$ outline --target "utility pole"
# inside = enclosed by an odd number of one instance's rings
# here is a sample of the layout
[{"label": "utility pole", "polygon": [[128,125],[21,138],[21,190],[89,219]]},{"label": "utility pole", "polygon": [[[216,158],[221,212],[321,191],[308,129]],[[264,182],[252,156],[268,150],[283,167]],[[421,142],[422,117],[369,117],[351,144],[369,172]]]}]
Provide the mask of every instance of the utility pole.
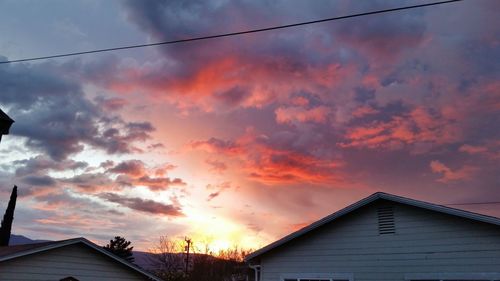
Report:
[{"label": "utility pole", "polygon": [[185,264],[186,262],[185,268],[185,272],[186,276],[188,275],[189,263],[190,246],[192,242],[190,238],[185,237],[185,241],[187,244],[187,246],[185,246],[186,255]]}]

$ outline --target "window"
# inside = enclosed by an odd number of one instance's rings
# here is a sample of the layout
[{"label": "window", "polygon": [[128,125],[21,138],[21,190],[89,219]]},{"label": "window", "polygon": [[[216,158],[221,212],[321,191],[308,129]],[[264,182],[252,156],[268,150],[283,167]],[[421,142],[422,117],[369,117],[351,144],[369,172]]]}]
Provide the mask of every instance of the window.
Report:
[{"label": "window", "polygon": [[353,274],[340,273],[334,274],[335,273],[330,274],[326,273],[296,273],[294,274],[282,274],[281,279],[281,281],[353,281]]}]

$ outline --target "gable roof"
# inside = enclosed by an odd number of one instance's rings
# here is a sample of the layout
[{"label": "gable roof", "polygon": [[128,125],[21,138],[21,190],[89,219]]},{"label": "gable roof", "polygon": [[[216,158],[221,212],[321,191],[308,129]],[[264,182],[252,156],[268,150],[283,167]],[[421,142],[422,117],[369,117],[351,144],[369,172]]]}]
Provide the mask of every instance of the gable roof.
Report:
[{"label": "gable roof", "polygon": [[377,192],[340,210],[317,221],[274,242],[246,256],[244,260],[247,262],[284,244],[307,233],[335,220],[364,206],[368,204],[381,199],[416,207],[456,216],[469,219],[496,225],[500,226],[500,218],[484,215],[463,210],[417,200],[391,194],[381,192]]},{"label": "gable roof", "polygon": [[0,262],[20,257],[42,252],[50,250],[80,243],[109,257],[115,261],[122,264],[131,269],[153,280],[157,281],[161,281],[161,279],[148,272],[141,268],[107,251],[101,247],[82,237],[78,237],[80,238],[75,238],[66,240],[46,242],[22,245],[16,245],[12,246],[0,247]]},{"label": "gable roof", "polygon": [[10,118],[7,114],[0,109],[0,120],[6,121],[10,121],[14,122],[14,120]]}]

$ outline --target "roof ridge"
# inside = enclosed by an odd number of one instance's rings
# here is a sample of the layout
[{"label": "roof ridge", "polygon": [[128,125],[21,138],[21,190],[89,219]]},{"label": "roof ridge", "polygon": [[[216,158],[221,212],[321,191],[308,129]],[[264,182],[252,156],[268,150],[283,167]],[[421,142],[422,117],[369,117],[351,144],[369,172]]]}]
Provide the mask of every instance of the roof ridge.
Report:
[{"label": "roof ridge", "polygon": [[[121,258],[112,253],[107,251],[102,247],[83,237],[72,238],[63,240],[38,243],[0,247],[0,262],[40,252],[59,248],[71,245],[80,243],[86,246],[91,248],[100,253],[105,255],[119,263],[123,264],[133,270],[137,271],[153,280],[161,281],[159,278],[140,267]],[[17,249],[13,248],[17,246],[24,246]]]},{"label": "roof ridge", "polygon": [[492,224],[500,226],[500,218],[481,214],[428,202],[383,192],[376,192],[320,219],[315,221],[307,226],[289,234],[254,252],[245,257],[245,261],[248,261],[258,256],[309,232],[335,220],[336,219],[345,215],[379,199],[391,201],[437,212],[445,213],[447,214]]}]

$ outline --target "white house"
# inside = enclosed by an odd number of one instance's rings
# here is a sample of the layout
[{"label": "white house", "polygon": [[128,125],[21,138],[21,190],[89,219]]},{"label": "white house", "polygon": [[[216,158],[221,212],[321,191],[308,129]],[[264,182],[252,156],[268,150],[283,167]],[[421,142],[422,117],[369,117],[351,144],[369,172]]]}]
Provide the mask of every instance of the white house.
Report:
[{"label": "white house", "polygon": [[76,238],[67,240],[4,247],[0,247],[0,280],[5,281],[15,280],[32,281],[87,281],[104,280],[108,281],[129,280],[140,281],[149,280],[161,281],[161,279],[126,261],[108,252],[99,246],[83,238]]},{"label": "white house", "polygon": [[483,215],[384,193],[376,193],[353,204],[275,242],[249,255],[245,259],[256,272],[256,279],[262,281],[294,281],[327,280],[332,281],[347,280],[351,281],[422,280],[431,281],[438,280],[473,281],[484,280],[500,280],[500,218]]}]

